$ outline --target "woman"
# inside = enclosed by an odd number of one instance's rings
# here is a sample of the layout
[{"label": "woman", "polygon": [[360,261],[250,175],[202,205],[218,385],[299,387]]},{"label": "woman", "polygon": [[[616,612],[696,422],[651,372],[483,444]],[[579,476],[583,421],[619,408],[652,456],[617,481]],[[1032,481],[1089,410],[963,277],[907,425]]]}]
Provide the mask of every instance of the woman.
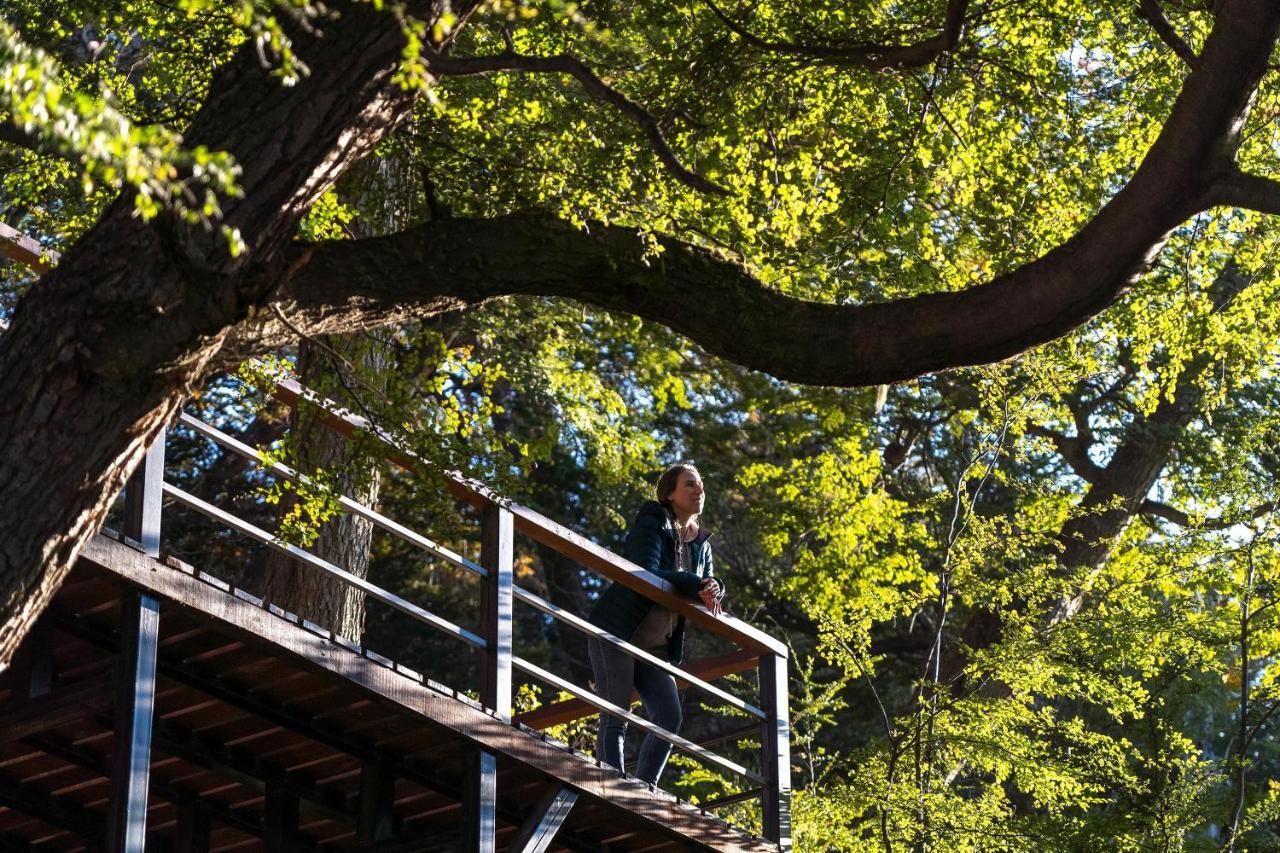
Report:
[{"label": "woman", "polygon": [[[671,584],[678,594],[700,601],[714,615],[720,615],[724,587],[713,575],[710,535],[697,523],[705,498],[701,477],[694,466],[681,464],[670,467],[658,480],[655,500],[643,504],[626,536],[625,557]],[[611,644],[592,638],[589,642],[589,652],[598,695],[616,706],[629,709],[633,689],[638,693],[649,720],[674,734],[683,720],[675,678],[652,665],[636,659]],[[602,594],[590,617],[594,625],[660,658],[679,665],[683,657],[685,618],[616,582]],[[614,716],[602,713],[598,738],[597,758],[622,770],[626,721]],[[635,775],[645,782],[656,785],[672,749],[668,742],[649,733],[639,750]]]}]

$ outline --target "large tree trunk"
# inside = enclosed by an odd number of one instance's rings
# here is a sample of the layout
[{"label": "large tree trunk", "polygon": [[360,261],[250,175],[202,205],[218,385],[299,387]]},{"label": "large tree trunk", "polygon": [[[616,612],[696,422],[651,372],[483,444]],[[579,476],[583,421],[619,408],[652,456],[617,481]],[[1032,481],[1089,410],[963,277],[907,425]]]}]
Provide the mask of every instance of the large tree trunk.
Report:
[{"label": "large tree trunk", "polygon": [[248,251],[232,259],[221,238],[161,217],[146,224],[135,217],[131,197],[121,197],[18,306],[10,330],[0,337],[0,498],[0,516],[8,520],[0,548],[0,664],[4,664],[52,595],[87,538],[100,527],[110,503],[148,445],[197,386],[234,325],[256,310],[279,276],[279,250],[292,240],[298,215],[349,165],[369,151],[410,107],[414,96],[391,83],[405,39],[393,16],[356,2],[332,4],[344,15],[340,24],[325,24],[323,37],[295,31],[295,46],[313,73],[290,90],[264,70],[251,43],[217,78],[187,137],[189,143],[230,152],[242,166],[243,199],[225,201],[225,223],[243,235]]},{"label": "large tree trunk", "polygon": [[[267,561],[266,599],[296,614],[356,642],[361,642],[364,627],[365,595],[339,579],[274,550]],[[298,462],[303,471],[327,470],[336,474],[332,485],[338,492],[370,507],[377,502],[381,481],[380,466],[353,457],[350,441],[326,426],[310,407],[300,407],[291,414],[290,429],[299,457]],[[317,342],[304,341],[300,345],[298,370],[304,385],[336,372],[347,386],[356,381],[351,369],[319,350],[326,346],[351,363],[363,378],[375,374],[386,366],[383,348],[376,343],[339,336],[329,336]],[[322,524],[312,552],[357,577],[367,578],[374,524],[347,512]],[[289,512],[295,500],[281,501],[281,514]]]}]

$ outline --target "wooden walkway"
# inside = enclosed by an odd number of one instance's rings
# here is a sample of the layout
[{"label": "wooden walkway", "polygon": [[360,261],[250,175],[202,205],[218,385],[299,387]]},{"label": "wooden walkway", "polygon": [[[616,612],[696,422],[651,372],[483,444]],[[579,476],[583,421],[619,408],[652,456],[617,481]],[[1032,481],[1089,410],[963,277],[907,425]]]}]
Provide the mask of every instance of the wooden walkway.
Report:
[{"label": "wooden walkway", "polygon": [[476,843],[483,755],[496,757],[494,847],[518,851],[552,804],[577,796],[546,851],[777,851],[778,846],[734,828],[710,814],[636,782],[530,729],[512,726],[469,699],[376,655],[361,652],[189,567],[162,562],[103,534],[95,538],[8,675],[0,711],[0,850],[101,850],[110,819],[113,757],[120,749],[116,670],[136,652],[139,593],[159,603],[149,796],[145,818],[148,849],[181,851],[468,850]]}]

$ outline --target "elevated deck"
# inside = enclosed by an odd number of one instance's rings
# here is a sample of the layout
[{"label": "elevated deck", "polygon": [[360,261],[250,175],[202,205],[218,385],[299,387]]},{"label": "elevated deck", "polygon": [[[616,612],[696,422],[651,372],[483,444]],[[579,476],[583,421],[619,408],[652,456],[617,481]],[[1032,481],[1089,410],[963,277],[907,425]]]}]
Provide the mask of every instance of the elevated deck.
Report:
[{"label": "elevated deck", "polygon": [[[791,847],[787,647],[733,616],[715,617],[655,576],[538,513],[457,474],[444,474],[445,487],[479,514],[479,558],[469,559],[344,496],[340,506],[423,553],[479,579],[478,624],[473,630],[430,612],[165,481],[163,433],[150,449],[126,489],[122,534],[98,533],[0,681],[0,851],[309,851],[679,851],[789,851]],[[352,588],[479,655],[475,700],[385,656],[357,645],[163,554],[161,524],[166,499]],[[716,739],[758,741],[755,758],[729,757],[667,731],[520,655],[512,632],[516,603],[656,666],[749,722]],[[686,618],[691,627],[717,635],[736,651],[678,668],[610,635],[514,582],[516,534],[558,552],[607,580],[625,585]],[[701,809],[636,780],[543,734],[541,729],[601,712],[613,713],[746,787]],[[367,433],[381,440],[388,460],[412,471],[418,463],[390,435],[286,379],[274,391],[287,405],[316,405],[325,423],[339,434]],[[308,478],[188,414],[180,426],[259,467],[265,476],[300,482]],[[0,223],[0,253],[42,271],[59,260],[35,242]],[[514,673],[573,698],[513,716]],[[731,825],[708,810],[758,799],[760,835]],[[760,695],[744,699],[712,681],[755,668]]]},{"label": "elevated deck", "polygon": [[545,850],[578,851],[778,850],[778,846],[735,829],[713,815],[628,778],[528,728],[511,725],[469,699],[372,653],[350,648],[330,635],[175,561],[162,562],[100,534],[85,553],[6,681],[0,713],[0,849],[96,850],[108,833],[112,757],[119,747],[113,672],[130,650],[139,592],[161,604],[152,639],[157,647],[150,785],[145,821],[149,850],[457,850],[473,848],[481,814],[481,754],[495,756],[495,849],[527,849],[515,845],[567,791],[578,796]]}]

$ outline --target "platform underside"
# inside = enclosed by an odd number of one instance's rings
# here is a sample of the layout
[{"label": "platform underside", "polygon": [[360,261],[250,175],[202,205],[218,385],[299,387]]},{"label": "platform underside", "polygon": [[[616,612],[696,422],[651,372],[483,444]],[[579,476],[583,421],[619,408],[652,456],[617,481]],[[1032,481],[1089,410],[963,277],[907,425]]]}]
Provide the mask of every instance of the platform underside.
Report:
[{"label": "platform underside", "polygon": [[713,815],[635,782],[554,741],[495,718],[475,703],[373,654],[352,648],[200,573],[156,561],[101,534],[92,541],[25,649],[29,662],[35,644],[53,645],[51,691],[29,700],[30,666],[16,665],[6,676],[0,706],[0,850],[92,850],[105,838],[114,736],[115,661],[121,643],[122,595],[141,589],[161,599],[159,657],[147,822],[148,850],[192,850],[193,826],[208,825],[208,851],[273,850],[282,812],[296,814],[294,844],[298,850],[460,850],[469,782],[477,752],[484,750],[497,758],[497,849],[506,850],[538,803],[559,788],[579,795],[549,849],[563,851],[777,851],[777,846],[733,827]]}]

